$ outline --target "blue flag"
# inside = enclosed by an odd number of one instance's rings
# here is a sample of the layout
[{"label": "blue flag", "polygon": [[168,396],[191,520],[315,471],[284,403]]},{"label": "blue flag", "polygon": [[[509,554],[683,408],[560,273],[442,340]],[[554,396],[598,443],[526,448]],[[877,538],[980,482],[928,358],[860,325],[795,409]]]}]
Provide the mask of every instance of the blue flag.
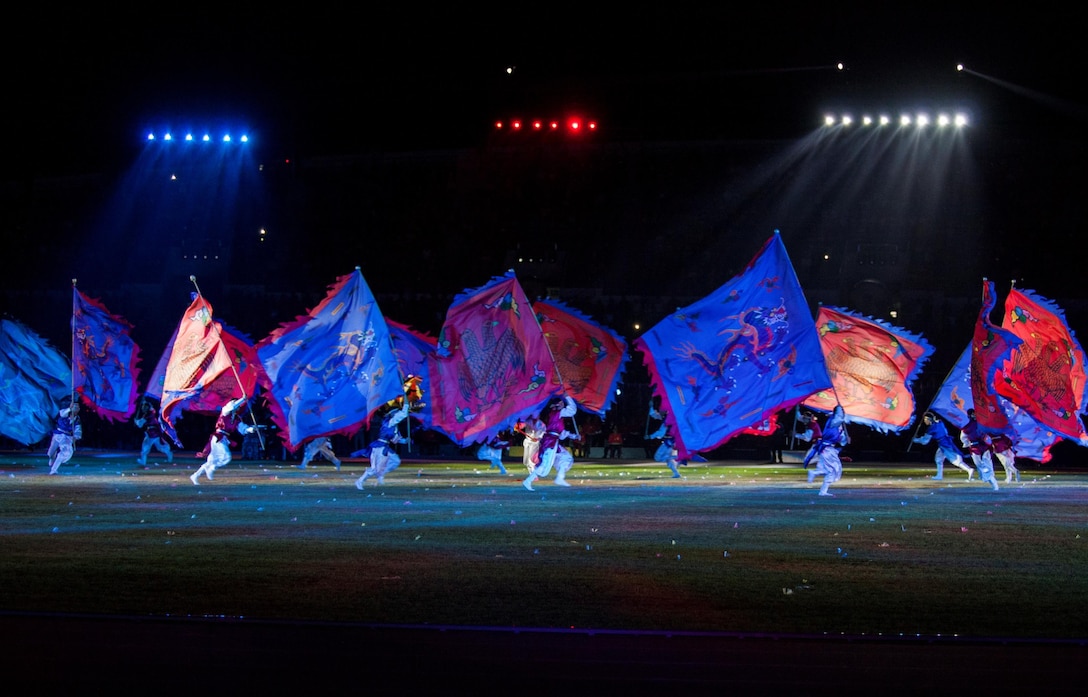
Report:
[{"label": "blue flag", "polygon": [[262,377],[271,396],[271,412],[287,447],[293,451],[312,438],[337,434],[351,435],[368,422],[372,413],[390,400],[403,395],[403,381],[386,322],[360,271],[357,267],[353,273],[340,277],[330,288],[324,300],[307,314],[281,327],[256,345],[257,355],[264,369]]},{"label": "blue flag", "polygon": [[28,328],[16,321],[3,318],[0,322],[0,434],[26,445],[35,444],[50,434],[59,405],[68,403],[71,393],[71,370],[68,360],[45,340]]},{"label": "blue flag", "polygon": [[[437,339],[410,327],[387,318],[386,323],[389,328],[393,347],[401,372],[404,376],[424,378],[428,372],[427,361],[429,356],[435,353],[437,346]],[[430,429],[433,421],[431,404],[424,402],[412,408],[412,415],[420,421],[424,429]],[[418,389],[424,389],[421,384]]]},{"label": "blue flag", "polygon": [[634,342],[634,347],[643,353],[655,392],[659,394],[681,458],[714,448],[746,428],[762,422],[781,410],[791,408],[812,394],[832,387],[815,324],[780,236],[777,230],[743,272],[702,300],[675,312]]},{"label": "blue flag", "polygon": [[115,421],[128,419],[135,411],[139,354],[139,349],[130,336],[132,325],[120,316],[111,314],[101,302],[88,298],[73,286],[73,313],[72,317],[74,388],[84,402],[99,416]]}]

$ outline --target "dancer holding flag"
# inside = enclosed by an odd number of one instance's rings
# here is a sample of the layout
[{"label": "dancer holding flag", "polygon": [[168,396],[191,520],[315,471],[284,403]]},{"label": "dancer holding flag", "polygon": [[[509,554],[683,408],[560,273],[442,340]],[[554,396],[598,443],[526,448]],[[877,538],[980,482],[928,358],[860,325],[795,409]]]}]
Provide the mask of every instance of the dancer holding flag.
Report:
[{"label": "dancer holding flag", "polygon": [[388,412],[383,419],[378,438],[370,444],[367,449],[352,453],[352,457],[363,456],[368,457],[371,463],[367,470],[356,480],[355,485],[357,489],[362,490],[367,479],[375,476],[379,485],[384,484],[384,476],[390,473],[400,465],[401,459],[396,450],[396,445],[406,440],[400,433],[399,424],[407,418],[411,407],[411,402],[405,398],[399,407]]},{"label": "dancer holding flag", "polygon": [[523,481],[523,485],[528,491],[533,491],[532,483],[538,478],[547,476],[554,467],[556,471],[554,484],[567,487],[571,485],[564,479],[573,464],[573,456],[560,442],[575,435],[565,429],[564,418],[574,416],[577,412],[577,405],[572,397],[564,396],[562,401],[554,400],[545,411],[544,420],[547,427],[540,446],[540,463],[530,470],[528,477]]},{"label": "dancer holding flag", "polygon": [[228,464],[232,461],[230,435],[236,431],[244,436],[259,431],[255,425],[245,424],[237,410],[246,402],[246,397],[241,397],[228,403],[222,408],[209,442],[207,459],[196,472],[191,475],[190,479],[194,485],[198,485],[201,473],[205,475],[209,481],[214,479],[215,470]]},{"label": "dancer holding flag", "polygon": [[140,403],[134,423],[139,428],[144,429],[144,436],[141,447],[141,453],[137,463],[146,466],[148,457],[153,447],[165,456],[167,464],[173,461],[173,455],[170,445],[163,437],[163,432],[161,418],[152,402],[145,397]]},{"label": "dancer holding flag", "polygon": [[166,433],[180,446],[176,433],[175,421],[184,404],[199,397],[212,383],[229,369],[234,376],[241,396],[228,401],[221,409],[209,443],[207,460],[190,478],[195,486],[202,473],[212,480],[214,471],[231,461],[229,436],[236,430],[243,435],[255,432],[264,447],[263,438],[252,415],[253,424],[240,424],[238,410],[249,399],[231,355],[223,340],[220,325],[213,320],[212,307],[202,295],[194,275],[189,277],[196,290],[191,303],[179,325],[166,369],[163,383],[161,413]]},{"label": "dancer holding flag", "polygon": [[911,442],[923,445],[928,444],[931,440],[935,440],[937,445],[935,460],[937,471],[934,480],[943,480],[943,467],[946,460],[961,469],[967,472],[969,481],[973,478],[974,469],[967,465],[959,449],[952,439],[945,424],[931,411],[927,411],[923,416],[923,420],[926,430],[922,435],[913,438]]},{"label": "dancer holding flag", "polygon": [[821,474],[825,477],[819,492],[819,496],[835,496],[828,491],[831,484],[840,480],[842,475],[842,465],[840,455],[841,448],[849,444],[850,440],[846,427],[845,411],[841,405],[837,405],[824,426],[823,434],[810,450],[805,462],[806,469],[809,458],[815,457],[817,461],[816,467],[808,473],[808,483],[813,482],[816,476]]},{"label": "dancer holding flag", "polygon": [[56,475],[60,466],[68,462],[74,454],[74,445],[82,436],[81,424],[79,417],[79,400],[73,395],[69,407],[60,409],[47,453],[49,460],[50,468],[49,475]]}]

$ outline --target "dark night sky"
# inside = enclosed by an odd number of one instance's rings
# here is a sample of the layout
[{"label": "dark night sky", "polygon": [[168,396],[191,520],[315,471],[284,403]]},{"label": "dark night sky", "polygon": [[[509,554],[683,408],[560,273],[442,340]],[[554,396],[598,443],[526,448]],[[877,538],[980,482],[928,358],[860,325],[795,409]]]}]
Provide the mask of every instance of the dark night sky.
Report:
[{"label": "dark night sky", "polygon": [[[956,62],[1057,100],[1050,106],[1026,96],[1008,101],[1028,118],[1061,107],[1060,100],[1081,98],[1079,24],[1070,7],[1032,14],[957,9],[822,7],[769,3],[740,11],[726,3],[682,3],[662,9],[551,8],[537,12],[386,9],[308,11],[292,6],[250,13],[219,7],[121,12],[85,6],[66,13],[50,5],[34,8],[18,28],[32,40],[6,43],[9,104],[37,137],[25,143],[25,155],[47,170],[94,166],[146,128],[177,114],[247,116],[269,145],[296,154],[374,145],[416,147],[470,144],[494,113],[523,104],[565,101],[596,110],[615,132],[634,139],[714,132],[736,112],[735,132],[782,109],[792,116],[781,127],[803,127],[820,101],[887,90],[915,99],[949,87],[980,89],[981,81],[953,73]],[[839,60],[849,67],[843,75],[827,68]],[[983,95],[1005,96],[1000,89],[982,89]],[[503,71],[508,64],[518,67],[512,78]]]},{"label": "dark night sky", "polygon": [[[440,237],[452,221],[481,229],[479,240],[466,236],[459,247],[485,250],[458,268],[451,291],[478,285],[506,269],[492,242],[511,227],[522,234],[562,229],[579,241],[594,241],[585,258],[611,258],[614,263],[569,267],[608,292],[624,293],[620,278],[643,273],[647,258],[614,256],[616,246],[632,242],[667,271],[640,292],[709,293],[740,269],[774,227],[782,227],[798,273],[820,243],[863,231],[847,215],[863,207],[880,235],[915,233],[893,229],[899,220],[930,223],[932,238],[914,246],[938,250],[936,259],[920,255],[914,277],[975,292],[988,255],[1004,257],[992,270],[1001,278],[1022,268],[1039,292],[1062,300],[1080,285],[1037,276],[1061,249],[1008,250],[1002,235],[1032,233],[1037,214],[1043,241],[1077,242],[1084,234],[1083,130],[1086,119],[1080,17],[1068,6],[1014,12],[941,7],[762,4],[741,11],[727,3],[674,3],[663,9],[550,8],[491,11],[438,8],[312,10],[289,6],[249,13],[222,6],[123,11],[86,6],[68,12],[37,5],[12,30],[31,40],[4,42],[6,104],[19,130],[0,168],[12,191],[29,181],[74,178],[105,171],[120,177],[136,162],[145,130],[181,122],[243,121],[264,157],[302,161],[356,154],[473,149],[488,141],[495,117],[578,110],[601,120],[600,142],[646,146],[636,159],[647,175],[597,192],[591,187],[530,195],[518,190],[491,202],[467,182],[411,212],[411,223]],[[943,196],[951,208],[961,201],[959,172],[938,189],[915,188],[904,211],[889,203],[896,188],[859,187],[836,200],[820,185],[850,166],[843,152],[809,166],[808,173],[775,172],[756,190],[745,167],[726,161],[680,173],[650,154],[669,142],[798,140],[811,133],[824,107],[848,105],[967,105],[981,117],[969,157],[985,179],[990,210],[984,243],[939,237],[970,225],[971,207],[919,216],[918,209]],[[388,201],[375,194],[368,210],[349,194],[358,209],[295,232],[316,242],[288,275],[316,292],[366,258],[365,275],[377,293],[390,286],[373,268],[400,264],[404,253],[433,245],[441,258],[448,240],[422,240],[400,231]],[[360,248],[340,249],[326,243],[345,219],[353,228],[369,221],[388,235],[389,253],[374,262]],[[37,259],[21,271],[52,289],[76,272],[70,259]],[[78,274],[155,275],[155,261],[129,260],[125,267],[86,269]],[[60,241],[64,249],[99,245],[80,219],[66,222],[77,239]],[[164,228],[148,228],[136,241],[153,246]],[[245,329],[260,338],[274,327],[256,321]],[[132,246],[116,245],[105,261],[132,254]],[[140,325],[140,308],[112,307]],[[593,182],[605,170],[585,166],[586,179]],[[42,235],[32,221],[19,235]],[[411,254],[411,265],[427,263],[425,255]],[[704,263],[683,269],[693,253]],[[45,321],[25,319],[48,335]],[[959,60],[975,73],[956,73]],[[702,159],[720,158],[709,146]],[[931,334],[919,321],[908,328]],[[495,218],[477,222],[477,210]],[[948,250],[964,258],[941,260]],[[419,328],[436,333],[438,322]]]}]

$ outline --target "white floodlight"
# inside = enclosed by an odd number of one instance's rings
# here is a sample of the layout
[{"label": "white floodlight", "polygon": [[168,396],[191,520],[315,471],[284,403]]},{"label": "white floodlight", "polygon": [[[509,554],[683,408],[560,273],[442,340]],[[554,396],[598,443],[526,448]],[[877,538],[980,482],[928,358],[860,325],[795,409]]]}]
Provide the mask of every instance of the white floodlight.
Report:
[{"label": "white floodlight", "polygon": [[916,124],[919,128],[923,128],[929,125],[930,121],[928,115],[924,113],[919,113],[916,118]]},{"label": "white floodlight", "polygon": [[899,122],[901,126],[906,126],[910,125],[911,121],[911,117],[907,114],[902,114],[900,117]]},{"label": "white floodlight", "polygon": [[879,122],[881,126],[887,126],[891,121],[889,116],[885,115],[881,115],[879,118]]},{"label": "white floodlight", "polygon": [[853,117],[847,114],[843,114],[841,121],[843,126],[850,126],[853,122]]},{"label": "white floodlight", "polygon": [[824,122],[826,126],[833,126],[835,123],[835,118],[832,114],[827,114],[824,118]]},{"label": "white floodlight", "polygon": [[191,133],[187,133],[185,137],[186,142],[190,142],[194,139]]},{"label": "white floodlight", "polygon": [[937,119],[937,123],[938,127],[942,128],[948,126],[951,122],[950,118],[947,114],[939,113]]},{"label": "white floodlight", "polygon": [[873,121],[872,117],[868,115],[864,115],[862,118],[862,122],[864,126],[868,126],[872,125]]},{"label": "white floodlight", "polygon": [[954,118],[955,125],[958,127],[962,127],[967,125],[968,122],[966,114],[958,113]]}]

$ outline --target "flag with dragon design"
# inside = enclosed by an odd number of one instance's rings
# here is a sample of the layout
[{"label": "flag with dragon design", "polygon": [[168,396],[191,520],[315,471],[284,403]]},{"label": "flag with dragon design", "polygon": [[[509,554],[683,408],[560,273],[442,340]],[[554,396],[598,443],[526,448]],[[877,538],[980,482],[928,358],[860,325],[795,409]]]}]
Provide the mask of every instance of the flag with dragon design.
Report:
[{"label": "flag with dragon design", "polygon": [[902,431],[914,421],[916,402],[911,388],[934,349],[923,337],[873,318],[866,317],[846,309],[821,306],[817,314],[816,325],[833,388],[818,392],[804,401],[804,406],[830,413],[838,403],[843,407],[848,422],[863,424],[883,433]]},{"label": "flag with dragon design", "polygon": [[606,413],[615,398],[615,391],[624,371],[628,357],[626,341],[612,330],[599,324],[580,312],[555,299],[542,299],[533,303],[533,307],[567,393],[586,411],[602,415]]},{"label": "flag with dragon design", "polygon": [[357,266],[353,273],[339,277],[319,304],[306,314],[282,326],[257,344],[256,350],[263,369],[260,377],[270,396],[270,409],[285,446],[293,451],[314,437],[338,434],[351,435],[367,424],[372,415],[391,400],[403,395],[403,380],[385,319],[360,270]]},{"label": "flag with dragon design", "polygon": [[1006,298],[1002,327],[1019,338],[1021,343],[997,371],[994,384],[997,393],[1026,410],[1038,421],[1065,438],[1088,445],[1088,439],[1081,417],[1085,410],[1086,373],[1084,351],[1065,320],[1064,314],[1056,304],[1028,290],[1020,290],[1013,287]]},{"label": "flag with dragon design", "polygon": [[681,458],[716,447],[735,435],[771,418],[774,413],[792,407],[818,391],[832,388],[813,318],[779,233],[775,231],[746,269],[709,296],[671,314],[633,343],[644,355],[655,392],[662,397],[662,405]]},{"label": "flag with dragon design", "polygon": [[531,305],[512,270],[479,288],[461,293],[450,306],[438,338],[436,352],[428,357],[428,382],[430,386],[432,425],[462,447],[487,440],[543,408],[551,398],[562,393],[563,388],[546,340]]},{"label": "flag with dragon design", "polygon": [[124,420],[133,415],[138,388],[137,383],[139,348],[130,335],[132,325],[122,317],[110,313],[104,304],[81,293],[73,283],[73,311],[72,315],[74,388],[83,402],[99,416],[112,421]]}]

